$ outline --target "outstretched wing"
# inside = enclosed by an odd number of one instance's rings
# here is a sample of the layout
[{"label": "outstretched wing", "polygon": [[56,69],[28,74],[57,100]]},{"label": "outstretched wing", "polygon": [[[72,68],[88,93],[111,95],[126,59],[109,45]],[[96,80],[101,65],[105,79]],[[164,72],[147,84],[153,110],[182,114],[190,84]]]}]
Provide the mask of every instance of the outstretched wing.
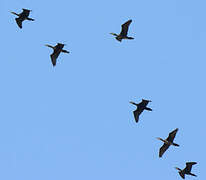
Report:
[{"label": "outstretched wing", "polygon": [[132,20],[129,20],[123,24],[122,23],[122,27],[121,25],[122,29],[120,35],[123,36],[127,36],[129,25],[131,24]]},{"label": "outstretched wing", "polygon": [[141,113],[142,113],[144,109],[137,108],[135,111],[133,111],[134,116],[136,123],[139,121],[139,117]]},{"label": "outstretched wing", "polygon": [[20,18],[15,18],[16,22],[20,29],[21,27],[22,29],[22,19]]},{"label": "outstretched wing", "polygon": [[167,149],[168,149],[170,145],[169,145],[165,143],[164,143],[162,147],[160,148],[159,153],[159,157],[163,157],[162,156]]},{"label": "outstretched wing", "polygon": [[56,51],[55,53],[55,51],[50,55],[53,66],[56,66],[56,61],[61,51]]},{"label": "outstretched wing", "polygon": [[145,100],[143,99],[138,105],[141,107],[146,107],[150,101],[149,100]]},{"label": "outstretched wing", "polygon": [[186,168],[184,170],[188,172],[190,172],[192,168],[192,165],[197,164],[196,162],[187,162],[186,164]]},{"label": "outstretched wing", "polygon": [[185,178],[185,173],[182,171],[180,171],[179,174],[184,180]]},{"label": "outstretched wing", "polygon": [[30,13],[30,10],[26,9],[23,9],[23,12],[20,14],[23,16],[28,17]]},{"label": "outstretched wing", "polygon": [[172,142],[173,142],[174,139],[178,130],[178,129],[177,127],[174,131],[170,132],[168,138],[167,136],[167,141]]}]

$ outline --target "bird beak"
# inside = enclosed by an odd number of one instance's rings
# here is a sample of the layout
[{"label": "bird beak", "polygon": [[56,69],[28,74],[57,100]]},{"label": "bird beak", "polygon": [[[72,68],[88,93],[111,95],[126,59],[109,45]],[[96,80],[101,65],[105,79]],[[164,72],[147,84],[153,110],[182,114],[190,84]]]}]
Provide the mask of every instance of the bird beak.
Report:
[{"label": "bird beak", "polygon": [[160,140],[160,138],[158,136],[156,139]]}]

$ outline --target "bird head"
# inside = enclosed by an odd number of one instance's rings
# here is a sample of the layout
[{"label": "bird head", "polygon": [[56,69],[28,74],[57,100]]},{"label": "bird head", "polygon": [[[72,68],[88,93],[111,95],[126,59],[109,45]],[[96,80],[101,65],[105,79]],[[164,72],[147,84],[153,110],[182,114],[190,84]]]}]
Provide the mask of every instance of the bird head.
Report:
[{"label": "bird head", "polygon": [[111,35],[118,36],[116,33],[110,33]]},{"label": "bird head", "polygon": [[176,170],[181,171],[181,169],[177,167],[175,167]]},{"label": "bird head", "polygon": [[50,45],[46,44],[44,45],[48,47],[49,47],[53,49],[54,49],[54,47]]},{"label": "bird head", "polygon": [[9,12],[15,15],[19,15],[18,14],[14,12]]},{"label": "bird head", "polygon": [[167,141],[159,137],[157,137],[157,139],[165,143],[167,143]]},{"label": "bird head", "polygon": [[134,104],[132,105],[136,105],[134,102],[130,101],[129,103]]}]

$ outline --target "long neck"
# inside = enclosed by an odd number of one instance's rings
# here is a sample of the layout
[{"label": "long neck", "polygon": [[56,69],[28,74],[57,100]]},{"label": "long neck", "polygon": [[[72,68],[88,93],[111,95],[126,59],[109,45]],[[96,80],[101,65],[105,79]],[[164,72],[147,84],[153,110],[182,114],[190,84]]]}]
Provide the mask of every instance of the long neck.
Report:
[{"label": "long neck", "polygon": [[176,167],[176,168],[178,171],[182,171],[180,168]]},{"label": "long neck", "polygon": [[47,44],[45,46],[49,47],[53,49],[56,49],[52,46]]},{"label": "long neck", "polygon": [[119,35],[115,33],[110,33],[113,35],[117,37]]},{"label": "long neck", "polygon": [[14,12],[10,12],[15,15],[20,16],[20,15]]},{"label": "long neck", "polygon": [[137,106],[139,105],[131,101],[130,103]]},{"label": "long neck", "polygon": [[158,139],[165,143],[166,143],[166,140],[165,140],[161,138],[156,138]]}]

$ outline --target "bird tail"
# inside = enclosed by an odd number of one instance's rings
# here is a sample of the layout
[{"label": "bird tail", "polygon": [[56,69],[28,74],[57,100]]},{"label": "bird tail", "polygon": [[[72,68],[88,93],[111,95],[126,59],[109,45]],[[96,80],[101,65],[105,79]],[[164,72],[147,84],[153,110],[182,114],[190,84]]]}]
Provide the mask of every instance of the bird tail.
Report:
[{"label": "bird tail", "polygon": [[65,53],[69,53],[69,51],[65,50],[62,49],[61,52]]},{"label": "bird tail", "polygon": [[145,107],[145,110],[152,111],[152,109],[147,107]]},{"label": "bird tail", "polygon": [[197,176],[197,175],[190,173],[189,174],[193,176]]},{"label": "bird tail", "polygon": [[173,143],[174,146],[179,146],[179,144]]},{"label": "bird tail", "polygon": [[30,18],[27,17],[27,20],[34,21],[34,19]]},{"label": "bird tail", "polygon": [[135,38],[131,37],[127,37],[127,39],[131,39],[131,40]]}]

